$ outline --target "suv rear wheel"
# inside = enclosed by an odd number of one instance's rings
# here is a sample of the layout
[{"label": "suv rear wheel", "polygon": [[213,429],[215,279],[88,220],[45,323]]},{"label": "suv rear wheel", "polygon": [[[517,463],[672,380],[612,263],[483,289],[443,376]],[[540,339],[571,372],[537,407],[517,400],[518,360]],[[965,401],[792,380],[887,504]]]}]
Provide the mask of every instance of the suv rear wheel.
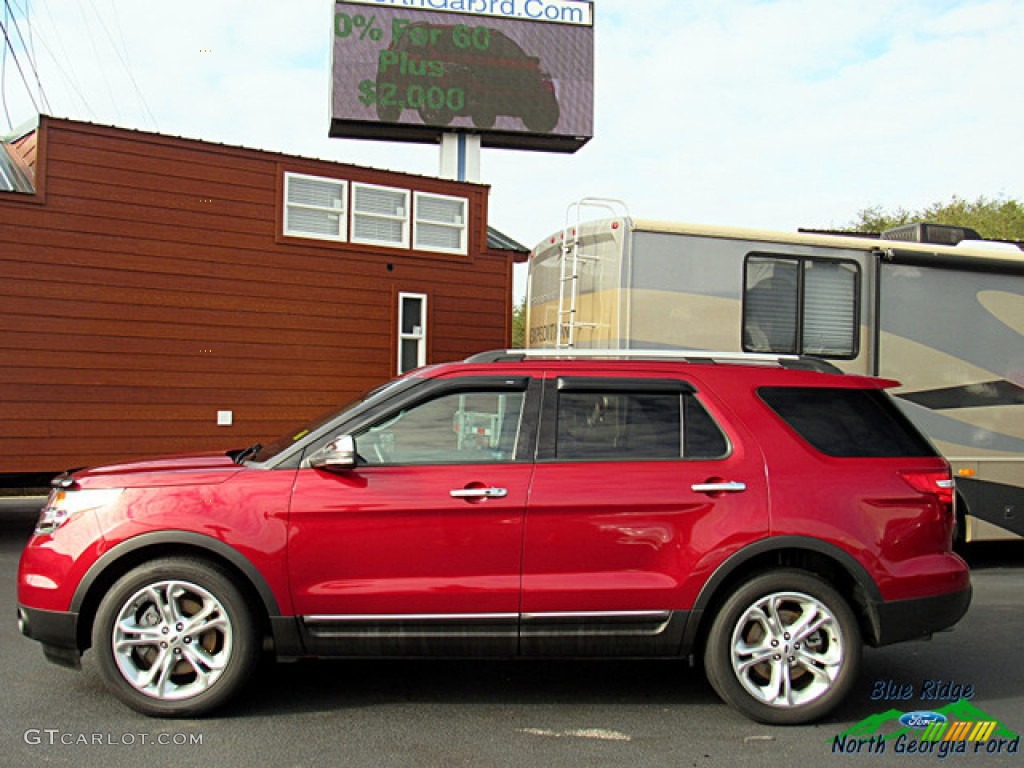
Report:
[{"label": "suv rear wheel", "polygon": [[93,628],[93,643],[104,682],[118,698],[141,713],[159,716],[195,716],[210,711],[237,692],[251,672],[258,658],[258,645],[253,615],[244,597],[223,572],[211,563],[195,559],[169,558],[145,564],[127,573],[112,587],[99,606]]},{"label": "suv rear wheel", "polygon": [[845,600],[830,586],[805,571],[783,570],[762,575],[743,584],[727,599],[712,623],[705,650],[705,671],[714,689],[727,703],[754,720],[771,724],[797,724],[819,719],[841,701],[855,681],[861,657],[861,637],[856,618]]}]

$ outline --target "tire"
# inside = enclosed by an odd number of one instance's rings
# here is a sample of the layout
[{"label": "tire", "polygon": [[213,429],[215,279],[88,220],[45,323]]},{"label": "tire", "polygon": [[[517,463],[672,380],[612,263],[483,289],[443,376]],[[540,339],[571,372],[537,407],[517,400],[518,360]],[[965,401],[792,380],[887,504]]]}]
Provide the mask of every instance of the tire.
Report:
[{"label": "tire", "polygon": [[149,716],[194,717],[210,712],[238,693],[251,674],[259,657],[260,644],[252,611],[243,595],[223,570],[208,561],[189,558],[166,558],[147,563],[127,573],[105,594],[95,617],[92,639],[100,671],[107,688],[129,707]]},{"label": "tire", "polygon": [[493,128],[496,122],[497,114],[492,107],[483,106],[472,113],[472,121],[475,128],[483,130],[489,130]]},{"label": "tire", "polygon": [[450,124],[455,116],[454,111],[445,107],[437,109],[424,108],[417,110],[424,124],[432,126],[446,126]]},{"label": "tire", "polygon": [[545,94],[530,104],[522,119],[525,126],[531,133],[549,133],[555,129],[560,119],[560,113],[558,104],[554,94]]},{"label": "tire", "polygon": [[761,723],[781,725],[807,723],[821,718],[845,698],[857,678],[862,651],[861,633],[856,618],[845,600],[832,587],[803,570],[777,570],[755,578],[741,585],[726,601],[713,620],[705,645],[705,670],[710,683],[722,699],[744,715]]},{"label": "tire", "polygon": [[386,106],[378,104],[376,109],[379,120],[383,122],[396,122],[401,118],[402,109],[396,106]]}]

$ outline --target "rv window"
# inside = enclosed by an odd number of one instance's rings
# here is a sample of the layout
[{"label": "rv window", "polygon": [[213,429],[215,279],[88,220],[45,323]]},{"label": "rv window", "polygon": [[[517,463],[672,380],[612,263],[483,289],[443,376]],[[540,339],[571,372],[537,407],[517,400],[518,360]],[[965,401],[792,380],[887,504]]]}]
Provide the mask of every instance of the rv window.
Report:
[{"label": "rv window", "polygon": [[747,262],[744,316],[744,347],[747,351],[785,353],[792,354],[797,352],[797,318],[799,314],[799,261],[750,257]]},{"label": "rv window", "polygon": [[746,351],[791,354],[807,354],[821,357],[850,359],[857,355],[858,326],[859,268],[852,262],[752,254],[746,261],[743,333],[743,346]]}]

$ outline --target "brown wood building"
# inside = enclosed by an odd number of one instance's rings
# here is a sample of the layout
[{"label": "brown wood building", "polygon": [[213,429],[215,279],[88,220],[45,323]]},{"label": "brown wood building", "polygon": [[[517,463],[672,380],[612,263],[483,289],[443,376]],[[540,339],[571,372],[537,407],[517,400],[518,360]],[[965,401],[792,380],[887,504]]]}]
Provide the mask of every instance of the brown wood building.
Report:
[{"label": "brown wood building", "polygon": [[43,473],[142,456],[242,447],[274,437],[415,365],[455,359],[509,343],[513,261],[526,255],[515,244],[487,232],[488,187],[43,117],[36,129],[0,145],[0,482],[19,473]]}]

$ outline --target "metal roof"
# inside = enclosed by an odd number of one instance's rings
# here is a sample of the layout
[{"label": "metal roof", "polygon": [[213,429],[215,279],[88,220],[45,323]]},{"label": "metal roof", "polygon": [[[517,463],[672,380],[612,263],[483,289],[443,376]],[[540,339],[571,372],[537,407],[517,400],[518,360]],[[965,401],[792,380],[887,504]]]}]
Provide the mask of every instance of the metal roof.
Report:
[{"label": "metal roof", "polygon": [[529,254],[530,249],[490,226],[488,226],[487,233],[487,244],[489,249],[512,251],[523,254]]}]

